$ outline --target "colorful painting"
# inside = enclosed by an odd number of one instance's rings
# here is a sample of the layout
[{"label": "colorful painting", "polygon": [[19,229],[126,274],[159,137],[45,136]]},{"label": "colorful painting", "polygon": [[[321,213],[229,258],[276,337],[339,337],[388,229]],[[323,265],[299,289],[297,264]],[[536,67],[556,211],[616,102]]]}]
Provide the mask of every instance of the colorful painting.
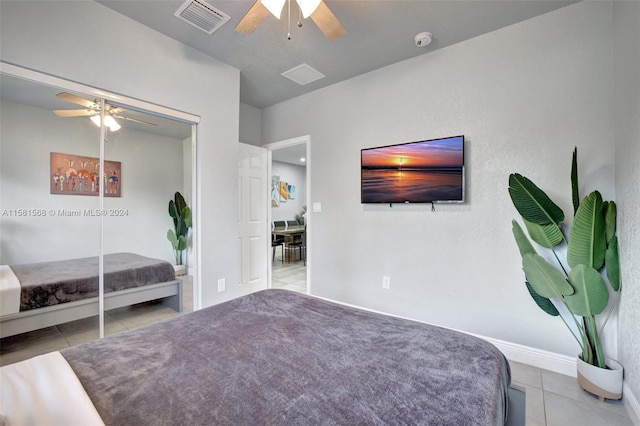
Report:
[{"label": "colorful painting", "polygon": [[296,190],[296,189],[295,185],[288,185],[289,200],[295,200]]},{"label": "colorful painting", "polygon": [[104,197],[120,197],[122,185],[121,162],[109,161],[104,161],[104,172],[100,174],[100,162],[98,158],[51,152],[50,157],[50,194],[98,196],[102,187]]},{"label": "colorful painting", "polygon": [[271,205],[274,207],[278,207],[280,204],[280,195],[279,191],[280,183],[280,177],[276,175],[272,176],[271,197]]},{"label": "colorful painting", "polygon": [[280,201],[282,202],[286,202],[289,198],[289,185],[284,181],[280,181],[279,189]]}]

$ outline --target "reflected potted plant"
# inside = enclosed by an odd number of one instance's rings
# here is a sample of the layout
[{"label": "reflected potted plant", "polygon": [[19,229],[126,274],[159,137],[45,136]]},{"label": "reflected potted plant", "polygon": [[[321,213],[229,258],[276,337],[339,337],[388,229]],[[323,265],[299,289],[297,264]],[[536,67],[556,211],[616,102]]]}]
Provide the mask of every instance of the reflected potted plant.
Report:
[{"label": "reflected potted plant", "polygon": [[168,212],[173,221],[174,228],[167,231],[167,238],[170,242],[174,251],[175,259],[175,269],[179,276],[185,273],[185,267],[183,264],[184,251],[187,247],[187,235],[189,230],[192,226],[192,213],[184,198],[180,192],[176,192],[173,200],[169,200]]},{"label": "reflected potted plant", "polygon": [[[603,201],[599,191],[593,191],[580,202],[578,191],[577,150],[574,148],[571,173],[571,183],[574,212],[573,224],[568,232],[564,224],[564,212],[539,188],[529,179],[517,173],[509,175],[509,193],[513,204],[521,216],[527,234],[516,220],[512,220],[512,230],[521,255],[526,287],[536,304],[546,313],[561,318],[579,344],[581,351],[577,361],[579,387],[605,399],[618,399],[622,398],[623,368],[618,362],[605,356],[601,340],[602,332],[610,316],[618,305],[621,287],[620,267],[616,231],[616,204],[612,201]],[[531,240],[537,244],[542,254],[538,253]]]}]

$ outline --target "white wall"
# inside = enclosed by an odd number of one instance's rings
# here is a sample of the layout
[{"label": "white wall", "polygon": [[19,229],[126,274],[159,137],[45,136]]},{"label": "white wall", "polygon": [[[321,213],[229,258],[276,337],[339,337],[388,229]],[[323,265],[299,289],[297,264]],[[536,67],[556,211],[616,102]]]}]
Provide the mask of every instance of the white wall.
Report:
[{"label": "white wall", "polygon": [[279,206],[272,206],[272,221],[279,221],[296,220],[296,215],[301,214],[303,206],[306,204],[306,167],[276,161],[272,161],[272,175],[279,176],[281,181],[284,181],[296,187],[296,195],[294,200],[288,200],[285,202],[281,202]]},{"label": "white wall", "polygon": [[640,171],[640,97],[640,2],[614,2],[613,7],[615,51],[615,114],[616,144],[616,184],[618,211],[623,287],[620,309],[619,335],[620,349],[620,360],[625,367],[625,381],[636,397],[640,397],[640,267],[638,260],[640,249],[640,218],[638,214],[640,210]]},{"label": "white wall", "polygon": [[[87,119],[61,119],[48,110],[8,101],[2,101],[2,127],[0,131],[2,192],[0,210],[34,209],[47,211],[43,217],[2,215],[0,219],[0,255],[0,264],[29,263],[92,256],[99,254],[99,221],[97,216],[84,216],[84,209],[99,209],[98,197],[50,194],[50,152],[99,158],[99,130]],[[106,160],[121,162],[122,197],[106,198],[104,206],[107,211],[114,209],[123,215],[105,217],[105,231],[104,248],[106,253],[126,251],[164,259],[173,262],[173,252],[166,238],[166,231],[173,226],[167,211],[168,201],[176,190],[183,191],[182,161],[176,162],[176,158],[182,159],[182,141],[129,129],[122,129],[109,135],[105,151]],[[82,216],[61,216],[59,210],[82,210]]]},{"label": "white wall", "polygon": [[[313,294],[575,357],[580,349],[562,322],[541,312],[525,290],[520,256],[511,234],[511,219],[518,217],[507,194],[508,174],[518,171],[534,180],[572,216],[569,174],[573,147],[578,145],[582,193],[597,187],[607,199],[615,199],[614,180],[612,34],[611,4],[603,2],[585,2],[375,71],[263,110],[264,143],[311,134],[312,202],[322,202],[322,213],[313,213],[311,274]],[[435,214],[429,206],[373,206],[360,204],[360,148],[461,134],[466,135],[467,201],[464,205],[439,205]],[[382,290],[382,275],[391,276],[391,290]]]},{"label": "white wall", "polygon": [[239,71],[123,16],[95,2],[28,1],[24,2],[0,2],[0,58],[5,61],[153,103],[184,111],[202,117],[198,128],[198,170],[200,186],[197,190],[201,214],[199,218],[201,269],[203,305],[209,305],[237,296],[237,288],[228,285],[226,293],[217,293],[217,279],[226,278],[228,282],[237,282],[237,228],[229,225],[237,223],[237,167],[239,108]]},{"label": "white wall", "polygon": [[240,142],[257,146],[262,146],[262,141],[261,137],[262,133],[262,110],[240,102],[239,129],[239,138]]}]

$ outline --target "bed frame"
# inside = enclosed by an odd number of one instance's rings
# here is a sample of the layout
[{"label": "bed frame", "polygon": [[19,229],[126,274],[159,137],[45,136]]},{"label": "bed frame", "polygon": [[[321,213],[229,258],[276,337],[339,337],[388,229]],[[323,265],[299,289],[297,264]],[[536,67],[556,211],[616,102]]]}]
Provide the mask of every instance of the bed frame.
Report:
[{"label": "bed frame", "polygon": [[[0,338],[6,337],[47,327],[97,315],[99,311],[99,302],[98,297],[85,299],[11,314],[0,317]],[[163,298],[163,305],[182,313],[183,283],[179,277],[174,280],[144,286],[129,288],[124,290],[106,293],[104,297],[104,309],[108,310]]]}]

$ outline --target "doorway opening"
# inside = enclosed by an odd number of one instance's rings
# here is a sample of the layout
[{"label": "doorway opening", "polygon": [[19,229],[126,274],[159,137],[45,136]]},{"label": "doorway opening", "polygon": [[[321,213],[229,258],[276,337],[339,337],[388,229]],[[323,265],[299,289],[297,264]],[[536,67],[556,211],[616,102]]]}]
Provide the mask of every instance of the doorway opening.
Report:
[{"label": "doorway opening", "polygon": [[312,230],[309,211],[310,199],[310,138],[309,135],[265,145],[264,147],[269,150],[269,174],[271,178],[271,193],[269,200],[268,216],[272,231],[272,243],[270,247],[268,270],[270,288],[279,288],[296,291],[307,294],[311,292],[310,279],[311,252],[308,244]]}]

